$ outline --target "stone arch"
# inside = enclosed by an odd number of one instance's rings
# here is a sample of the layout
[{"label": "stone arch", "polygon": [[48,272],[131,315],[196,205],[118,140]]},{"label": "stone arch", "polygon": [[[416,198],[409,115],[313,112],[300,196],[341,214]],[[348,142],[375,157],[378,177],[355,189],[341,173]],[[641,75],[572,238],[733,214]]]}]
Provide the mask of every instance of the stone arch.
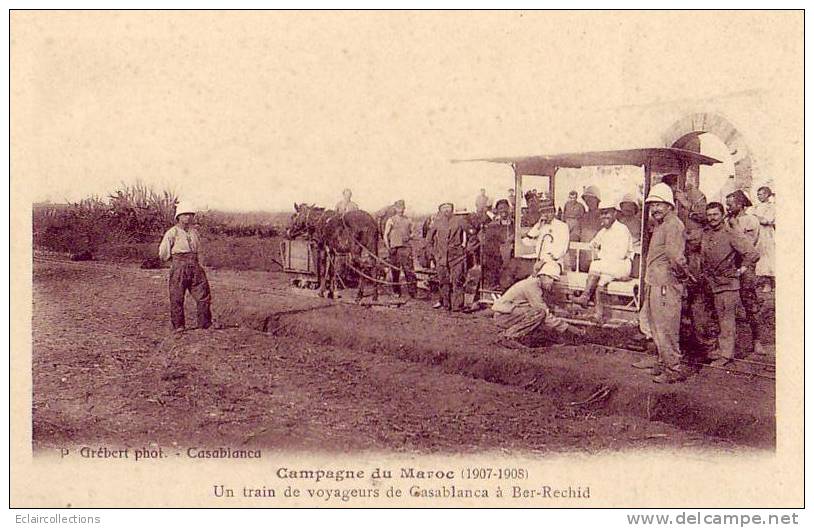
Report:
[{"label": "stone arch", "polygon": [[697,150],[697,137],[703,133],[711,133],[721,139],[728,148],[734,162],[735,174],[735,183],[738,188],[750,189],[754,180],[752,155],[743,136],[728,119],[718,114],[702,112],[688,115],[673,124],[662,136],[663,144],[669,147],[686,148],[690,150]]}]

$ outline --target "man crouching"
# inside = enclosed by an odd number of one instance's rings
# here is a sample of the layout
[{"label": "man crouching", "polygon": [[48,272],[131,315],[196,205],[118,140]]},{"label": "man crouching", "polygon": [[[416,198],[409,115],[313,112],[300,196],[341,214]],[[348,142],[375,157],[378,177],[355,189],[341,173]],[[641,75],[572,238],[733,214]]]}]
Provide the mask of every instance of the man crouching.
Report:
[{"label": "man crouching", "polygon": [[159,246],[159,256],[163,262],[171,259],[171,269],[169,279],[170,312],[172,328],[176,332],[183,332],[185,328],[184,301],[187,289],[197,303],[197,320],[199,328],[204,329],[211,327],[210,288],[206,275],[198,260],[198,253],[201,246],[200,237],[197,230],[193,225],[195,210],[187,204],[179,204],[176,209],[176,224],[166,232]]},{"label": "man crouching", "polygon": [[537,273],[512,285],[492,306],[495,324],[502,329],[500,344],[510,348],[517,348],[526,347],[518,341],[530,335],[540,326],[560,337],[564,337],[569,334],[573,337],[583,337],[585,332],[555,316],[550,310],[543,298],[543,292],[549,290],[553,283],[552,278],[542,273]]}]

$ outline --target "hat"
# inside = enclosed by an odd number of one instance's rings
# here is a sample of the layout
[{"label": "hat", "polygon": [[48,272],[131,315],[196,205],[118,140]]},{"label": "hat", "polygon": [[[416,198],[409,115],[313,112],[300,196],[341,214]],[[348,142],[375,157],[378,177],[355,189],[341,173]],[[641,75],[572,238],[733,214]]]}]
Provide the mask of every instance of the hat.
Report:
[{"label": "hat", "polygon": [[578,197],[578,192],[575,190],[571,190],[568,194],[569,197],[574,197],[574,198]]},{"label": "hat", "polygon": [[539,211],[541,212],[556,211],[554,204],[549,202],[550,203],[545,203],[541,204]]},{"label": "hat", "polygon": [[597,209],[599,210],[608,209],[614,209],[618,210],[619,208],[619,202],[614,200],[609,200],[601,201],[601,199]]},{"label": "hat", "polygon": [[727,198],[731,196],[735,197],[735,199],[739,201],[743,207],[752,207],[752,202],[748,197],[743,190],[739,189],[727,194]]},{"label": "hat", "polygon": [[498,209],[501,205],[505,205],[508,208],[510,208],[510,204],[509,204],[508,200],[504,199],[499,199],[495,204],[495,209]]},{"label": "hat", "polygon": [[620,201],[620,205],[622,203],[632,203],[638,205],[638,198],[635,194],[631,193],[625,193]]},{"label": "hat", "polygon": [[181,214],[196,214],[196,209],[190,203],[186,202],[180,202],[176,207],[175,216],[176,220]]},{"label": "hat", "polygon": [[584,187],[582,195],[583,199],[587,196],[592,196],[598,200],[601,200],[599,189],[593,185],[589,185],[591,186]]},{"label": "hat", "polygon": [[394,202],[394,206],[399,207],[405,207],[405,201],[402,199],[400,199]]},{"label": "hat", "polygon": [[644,203],[651,203],[658,202],[667,203],[674,207],[675,205],[672,189],[665,183],[658,183],[652,187]]},{"label": "hat", "polygon": [[446,206],[449,206],[454,212],[454,204],[451,202],[444,202],[440,204],[439,205],[438,207],[439,211],[442,207]]}]

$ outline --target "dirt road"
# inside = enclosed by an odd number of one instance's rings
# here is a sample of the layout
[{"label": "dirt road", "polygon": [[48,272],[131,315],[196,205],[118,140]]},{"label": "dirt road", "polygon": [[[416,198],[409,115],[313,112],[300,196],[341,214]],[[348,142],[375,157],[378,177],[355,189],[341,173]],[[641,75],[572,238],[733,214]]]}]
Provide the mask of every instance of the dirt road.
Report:
[{"label": "dirt road", "polygon": [[533,352],[502,349],[495,345],[492,325],[485,317],[438,314],[422,302],[403,308],[368,308],[292,294],[280,273],[210,271],[215,319],[228,328],[172,334],[168,328],[165,270],[143,270],[127,265],[36,260],[34,268],[33,363],[33,440],[36,448],[70,444],[221,446],[340,451],[367,449],[431,452],[468,452],[495,448],[512,452],[595,451],[650,447],[770,447],[774,445],[774,383],[715,372],[703,372],[681,386],[655,387],[647,375],[628,368],[632,358],[621,354],[598,354],[589,347],[557,346]]}]

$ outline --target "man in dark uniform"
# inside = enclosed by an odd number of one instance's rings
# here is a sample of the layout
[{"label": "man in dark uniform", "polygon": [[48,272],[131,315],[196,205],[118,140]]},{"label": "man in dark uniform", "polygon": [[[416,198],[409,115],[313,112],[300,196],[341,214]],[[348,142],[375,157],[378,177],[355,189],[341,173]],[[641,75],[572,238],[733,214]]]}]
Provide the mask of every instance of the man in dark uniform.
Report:
[{"label": "man in dark uniform", "polygon": [[454,206],[451,202],[439,205],[439,214],[431,226],[428,236],[433,252],[436,264],[437,279],[439,283],[439,299],[433,308],[445,308],[451,311],[462,311],[464,306],[465,256],[465,246],[466,218],[453,216]]},{"label": "man in dark uniform", "polygon": [[[757,250],[759,240],[760,224],[758,219],[746,210],[753,205],[742,189],[738,189],[726,196],[726,207],[727,211],[726,222],[731,229],[743,235],[752,245]],[[740,299],[747,316],[752,333],[753,341],[753,354],[758,355],[766,355],[760,339],[762,332],[760,317],[761,304],[756,293],[756,278],[753,270],[740,277]]]},{"label": "man in dark uniform", "polygon": [[484,280],[488,287],[495,288],[500,286],[500,276],[503,264],[511,259],[514,239],[514,224],[511,217],[511,208],[508,200],[502,199],[497,201],[495,208],[497,213],[496,218],[482,228],[482,243],[481,250]]},{"label": "man in dark uniform", "polygon": [[720,331],[718,339],[718,349],[709,355],[714,366],[724,366],[734,359],[736,328],[735,314],[742,289],[741,281],[754,276],[754,268],[759,258],[757,250],[744,235],[726,224],[722,205],[717,202],[712,202],[706,206],[707,216],[707,225],[702,234],[701,251],[706,279],[712,292]]}]

